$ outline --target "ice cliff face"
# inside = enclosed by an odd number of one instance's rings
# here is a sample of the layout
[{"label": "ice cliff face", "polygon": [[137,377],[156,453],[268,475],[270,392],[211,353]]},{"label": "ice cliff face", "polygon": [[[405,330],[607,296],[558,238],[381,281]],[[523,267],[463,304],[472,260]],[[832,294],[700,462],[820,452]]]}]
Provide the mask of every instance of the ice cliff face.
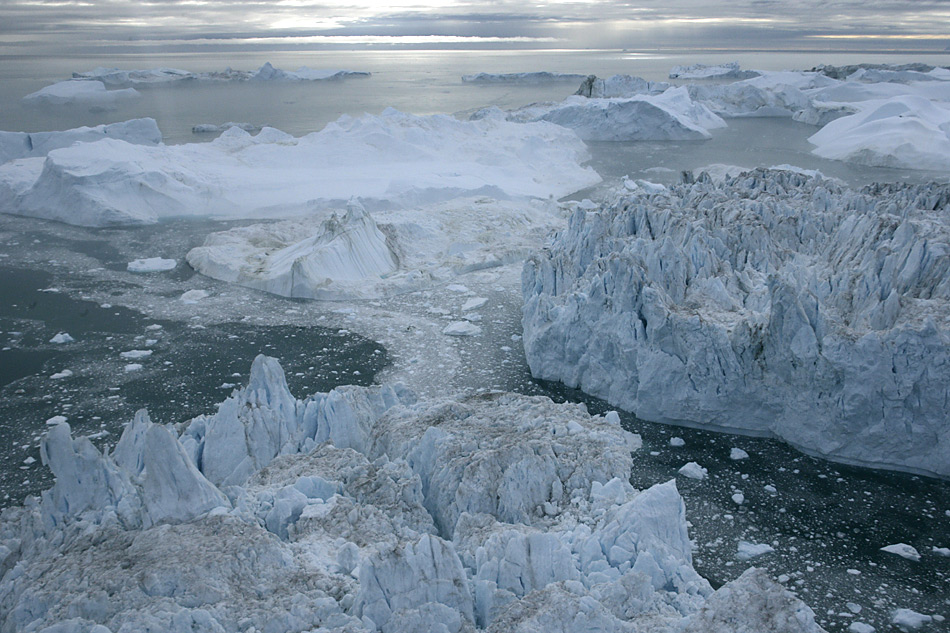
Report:
[{"label": "ice cliff face", "polygon": [[179,433],[139,413],[112,451],[99,452],[86,438],[73,439],[66,424],[53,427],[43,443],[43,458],[58,477],[55,486],[40,499],[4,511],[0,526],[0,632],[114,633],[150,630],[214,633],[244,631],[436,632],[508,631],[674,631],[726,621],[749,630],[770,622],[769,630],[805,633],[817,631],[811,610],[763,575],[745,576],[715,592],[693,569],[682,501],[672,481],[638,493],[627,482],[640,439],[620,429],[618,416],[589,416],[582,407],[511,394],[482,395],[458,401],[418,402],[400,387],[343,388],[298,401],[290,394],[275,359],[257,357],[248,386],[238,390],[212,415],[194,419]]},{"label": "ice cliff face", "polygon": [[523,274],[525,349],[533,375],[574,385],[649,420],[704,426],[779,437],[805,450],[834,460],[950,476],[950,429],[946,417],[950,378],[947,302],[950,297],[950,229],[947,212],[950,192],[946,186],[879,185],[855,192],[818,176],[790,172],[758,170],[716,181],[706,177],[659,192],[643,190],[622,196],[594,212],[578,211],[552,245],[527,261]]},{"label": "ice cliff face", "polygon": [[83,127],[62,131],[29,133],[0,131],[0,164],[21,158],[46,156],[51,150],[70,146],[78,142],[91,142],[106,138],[117,138],[130,143],[146,145],[159,145],[162,141],[162,135],[154,119],[144,118],[117,123],[100,125],[93,127]]}]

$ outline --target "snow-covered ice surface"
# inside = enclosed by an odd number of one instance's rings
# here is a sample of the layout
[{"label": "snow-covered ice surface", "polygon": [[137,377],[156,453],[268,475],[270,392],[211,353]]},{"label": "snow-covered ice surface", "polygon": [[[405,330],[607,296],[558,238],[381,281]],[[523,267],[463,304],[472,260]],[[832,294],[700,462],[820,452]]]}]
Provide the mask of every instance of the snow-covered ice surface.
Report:
[{"label": "snow-covered ice surface", "polygon": [[[301,302],[214,281],[182,267],[171,273],[143,276],[126,272],[126,263],[147,243],[152,251],[179,260],[208,233],[228,225],[180,221],[133,229],[99,231],[8,216],[0,218],[0,235],[11,264],[50,271],[36,280],[7,272],[0,279],[16,288],[60,289],[20,296],[3,289],[24,312],[33,304],[55,316],[45,330],[3,317],[11,304],[0,304],[0,341],[23,358],[47,352],[30,347],[68,327],[78,342],[68,345],[70,362],[57,362],[53,369],[80,369],[74,378],[50,382],[48,375],[23,378],[2,389],[0,420],[25,422],[3,430],[18,446],[5,455],[4,492],[15,497],[51,485],[39,463],[38,432],[46,419],[63,412],[76,433],[91,434],[99,448],[114,442],[137,408],[148,405],[156,422],[178,422],[210,410],[230,389],[247,381],[247,365],[257,349],[280,357],[296,394],[324,391],[348,382],[401,381],[428,399],[487,389],[513,390],[579,400],[585,395],[531,380],[521,352],[519,264],[465,273],[454,283],[378,300],[350,303]],[[718,586],[738,577],[745,567],[735,561],[738,540],[772,544],[777,552],[755,560],[774,578],[789,577],[786,584],[817,609],[821,626],[844,631],[850,620],[838,616],[847,600],[864,604],[863,621],[887,628],[891,610],[907,606],[923,613],[941,613],[946,558],[929,554],[928,541],[942,546],[950,541],[940,525],[947,494],[936,482],[833,466],[801,455],[778,443],[750,438],[727,438],[686,428],[671,429],[620,415],[625,427],[645,437],[633,474],[633,485],[644,489],[673,477],[685,462],[696,461],[708,469],[707,479],[698,482],[679,476],[677,484],[687,497],[687,518],[693,525],[698,569]],[[155,351],[139,371],[124,375],[118,352],[142,348],[147,339]],[[481,314],[482,335],[458,338],[440,334],[447,323],[472,317]],[[878,550],[883,545],[906,541],[927,552],[917,564]],[[209,297],[191,306],[177,301],[184,291],[209,291]],[[386,356],[376,354],[382,349],[351,340],[359,332],[385,345]],[[740,463],[729,461],[730,447],[740,447],[751,455]],[[602,401],[586,399],[588,409],[604,414],[611,408]],[[79,330],[74,314],[86,312],[97,320]],[[462,305],[475,298],[488,299],[480,308],[463,312]],[[729,498],[738,489],[746,496],[740,507]],[[373,358],[393,361],[381,374]],[[670,447],[671,436],[686,438],[683,447]],[[844,575],[844,568],[861,569],[862,576]],[[14,369],[18,364],[2,363],[0,371]],[[776,495],[762,489],[766,484],[778,489]],[[21,462],[32,455],[37,461],[30,466]],[[542,593],[532,604],[544,605]]]},{"label": "snow-covered ice surface", "polygon": [[147,145],[159,145],[162,141],[162,135],[154,119],[146,118],[111,124],[104,124],[93,127],[84,127],[62,131],[26,133],[0,131],[0,164],[21,158],[46,156],[51,150],[70,146],[79,142],[91,142],[106,138],[115,138],[131,143]]},{"label": "snow-covered ice surface", "polygon": [[588,157],[586,148],[573,132],[549,123],[516,124],[491,116],[467,123],[445,115],[418,117],[389,109],[379,116],[344,117],[320,131],[297,139],[269,127],[254,136],[233,127],[210,143],[148,147],[111,139],[54,150],[45,158],[25,159],[0,166],[0,201],[3,211],[90,226],[149,223],[175,216],[209,216],[233,218],[292,217],[329,205],[343,205],[354,195],[368,205],[397,207],[449,199],[464,195],[489,195],[500,198],[560,197],[601,181],[593,170],[580,166]]},{"label": "snow-covered ice surface", "polygon": [[523,276],[525,349],[534,376],[578,387],[650,420],[705,426],[779,437],[798,447],[834,460],[950,476],[950,432],[945,421],[950,368],[946,310],[949,288],[945,272],[950,266],[950,227],[945,220],[950,193],[945,186],[879,186],[856,192],[824,178],[792,172],[757,170],[717,182],[705,177],[658,193],[643,190],[622,195],[593,212],[578,210],[554,244],[526,262]]},{"label": "snow-covered ice surface", "polygon": [[322,627],[353,630],[529,630],[559,612],[573,615],[558,630],[650,631],[719,630],[718,626],[819,633],[813,611],[765,574],[752,570],[715,592],[693,569],[683,502],[672,480],[638,492],[627,483],[639,439],[621,428],[618,416],[590,416],[584,407],[514,394],[497,393],[456,400],[420,401],[402,386],[346,387],[296,400],[276,359],[260,355],[253,363],[247,387],[234,391],[215,414],[192,419],[183,429],[153,423],[142,409],[110,451],[99,452],[86,437],[73,438],[67,422],[52,427],[43,439],[40,455],[56,476],[55,486],[23,507],[5,509],[0,526],[4,569],[16,568],[2,579],[3,631],[39,630],[53,624],[63,631],[173,629],[185,626],[198,631],[277,630],[291,632]]}]

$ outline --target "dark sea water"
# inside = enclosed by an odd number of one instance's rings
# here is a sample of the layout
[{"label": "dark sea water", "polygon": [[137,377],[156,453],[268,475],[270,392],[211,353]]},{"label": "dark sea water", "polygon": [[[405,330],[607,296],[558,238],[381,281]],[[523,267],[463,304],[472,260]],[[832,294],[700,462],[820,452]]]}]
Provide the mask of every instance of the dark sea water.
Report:
[{"label": "dark sea water", "polygon": [[[38,444],[48,418],[65,415],[76,433],[91,434],[99,447],[113,444],[136,410],[146,406],[155,422],[177,423],[211,411],[237,386],[244,386],[253,356],[261,352],[279,358],[297,398],[344,384],[369,384],[394,374],[460,390],[502,389],[586,403],[591,412],[609,411],[608,405],[578,392],[531,379],[520,344],[520,297],[513,283],[485,294],[498,309],[483,323],[484,337],[451,342],[461,368],[451,373],[426,364],[428,341],[412,342],[404,322],[384,327],[352,317],[353,306],[295,301],[231,286],[196,275],[182,258],[210,232],[230,228],[235,223],[191,221],[122,229],[85,229],[0,215],[0,508],[48,488],[52,479],[39,462]],[[674,64],[739,62],[746,68],[808,68],[821,63],[922,61],[950,65],[947,55],[749,53],[586,51],[372,51],[299,53],[286,52],[0,59],[0,130],[53,130],[150,116],[156,118],[167,143],[204,142],[212,137],[190,133],[194,124],[233,121],[274,126],[296,135],[318,130],[342,114],[377,113],[390,106],[414,113],[465,113],[490,104],[510,109],[536,101],[560,99],[577,89],[573,84],[480,86],[461,83],[460,75],[477,72],[557,71],[606,76],[621,72],[661,81]],[[641,488],[673,478],[683,464],[694,460],[710,471],[705,481],[676,478],[687,507],[698,570],[716,586],[736,577],[749,565],[763,566],[815,609],[820,623],[830,631],[844,631],[856,619],[888,632],[891,610],[901,607],[950,616],[950,559],[933,554],[932,547],[950,547],[950,483],[917,476],[837,465],[802,455],[780,442],[650,424],[622,414],[625,426],[644,437],[631,482]],[[807,138],[816,129],[787,120],[734,120],[704,143],[591,143],[592,166],[611,184],[625,176],[669,183],[682,171],[717,162],[752,167],[787,163],[823,172],[857,185],[877,180],[916,181],[947,175],[853,167],[812,157]],[[372,71],[372,78],[329,83],[275,85],[264,91],[251,84],[146,89],[140,102],[109,112],[24,108],[19,101],[27,93],[95,66],[134,68],[174,67],[197,71],[256,68],[267,61],[287,70],[302,66]],[[359,308],[424,318],[431,295],[415,293]],[[171,272],[136,275],[125,270],[130,259],[159,255],[178,259]],[[775,551],[748,562],[735,558],[738,540],[771,544]],[[881,551],[880,547],[901,542],[915,546],[923,557],[915,563]],[[192,305],[181,301],[182,293],[198,289],[210,296]],[[59,346],[48,341],[63,330],[76,340]],[[121,358],[122,351],[152,350],[141,360]],[[748,451],[748,460],[730,460],[732,446]],[[673,436],[685,440],[680,448],[669,445]],[[396,331],[383,344],[379,331]],[[949,630],[940,621],[926,630]],[[739,491],[745,496],[741,505],[731,499]],[[386,345],[410,341],[396,351]]]}]

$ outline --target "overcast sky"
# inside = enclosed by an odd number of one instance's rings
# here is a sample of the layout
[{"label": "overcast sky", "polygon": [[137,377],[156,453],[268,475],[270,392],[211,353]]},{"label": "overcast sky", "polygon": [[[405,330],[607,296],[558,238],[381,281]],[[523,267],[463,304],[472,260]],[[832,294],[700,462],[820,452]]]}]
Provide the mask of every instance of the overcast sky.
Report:
[{"label": "overcast sky", "polygon": [[134,42],[134,46],[220,47],[229,45],[308,46],[528,46],[540,48],[757,48],[908,49],[940,51],[950,45],[950,0],[921,0],[910,2],[883,0],[734,0],[726,3],[709,0],[574,0],[530,2],[510,0],[438,0],[423,3],[412,0],[275,0],[0,0],[0,47],[8,53],[43,43],[61,48],[84,44],[105,45]]}]

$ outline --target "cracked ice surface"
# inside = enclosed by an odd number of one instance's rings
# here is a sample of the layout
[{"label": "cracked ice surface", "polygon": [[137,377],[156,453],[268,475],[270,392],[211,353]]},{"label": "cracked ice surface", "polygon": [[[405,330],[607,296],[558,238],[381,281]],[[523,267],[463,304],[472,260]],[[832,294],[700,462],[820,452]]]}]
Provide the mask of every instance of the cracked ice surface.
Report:
[{"label": "cracked ice surface", "polygon": [[592,213],[579,210],[553,245],[527,262],[523,274],[525,349],[534,376],[573,385],[649,420],[697,425],[780,437],[799,448],[836,460],[943,475],[950,475],[950,439],[945,422],[950,382],[947,306],[949,296],[950,234],[944,211],[950,194],[945,186],[876,185],[856,192],[819,176],[783,171],[757,170],[715,182],[707,177],[662,191],[644,190],[621,196]]},{"label": "cracked ice surface", "polygon": [[452,631],[631,631],[726,630],[718,621],[769,631],[819,632],[810,609],[760,572],[750,572],[716,592],[693,570],[683,502],[672,481],[637,492],[628,482],[639,438],[621,429],[617,415],[590,416],[584,407],[513,394],[490,394],[454,400],[419,401],[403,387],[345,387],[299,400],[291,396],[277,361],[260,355],[253,363],[248,387],[236,390],[214,415],[194,419],[182,430],[152,423],[144,411],[137,414],[113,450],[100,452],[85,438],[72,438],[66,422],[53,426],[44,442],[43,458],[58,476],[53,488],[24,506],[5,510],[0,525],[0,569],[9,571],[0,583],[0,630],[86,632],[155,630],[226,631]]}]

